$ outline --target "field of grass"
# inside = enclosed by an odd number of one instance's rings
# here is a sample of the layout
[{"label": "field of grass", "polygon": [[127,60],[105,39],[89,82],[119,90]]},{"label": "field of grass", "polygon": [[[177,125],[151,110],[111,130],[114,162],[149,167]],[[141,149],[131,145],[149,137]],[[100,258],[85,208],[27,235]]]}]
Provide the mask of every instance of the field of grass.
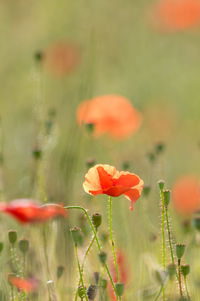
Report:
[{"label": "field of grass", "polygon": [[[171,190],[177,179],[188,174],[194,175],[200,179],[200,55],[200,27],[171,32],[163,32],[155,29],[150,22],[149,13],[156,0],[125,1],[119,0],[56,1],[50,0],[0,0],[0,30],[1,36],[0,59],[0,78],[1,82],[0,97],[0,184],[2,203],[24,198],[37,200],[39,204],[52,203],[67,206],[80,206],[85,208],[90,216],[95,213],[102,214],[102,223],[97,232],[100,242],[107,255],[108,267],[112,266],[112,249],[109,233],[109,204],[107,195],[92,196],[86,193],[82,186],[85,175],[89,168],[88,160],[98,164],[108,164],[120,170],[127,170],[138,175],[144,182],[144,187],[150,187],[150,193],[146,196],[144,192],[135,204],[133,212],[129,210],[129,201],[122,195],[112,199],[112,225],[116,252],[122,255],[126,277],[124,295],[117,300],[129,301],[135,300],[200,300],[200,236],[194,225],[194,214],[179,214],[174,205],[172,196],[169,206],[169,221],[172,238],[172,246],[176,265],[175,244],[186,244],[186,249],[182,263],[190,265],[190,273],[187,278],[188,294],[182,277],[182,289],[184,298],[180,299],[180,285],[174,276],[172,281],[167,273],[163,274],[163,252],[162,205],[158,183],[161,179],[165,181],[165,188]],[[93,236],[90,225],[81,210],[69,209],[65,218],[52,219],[44,223],[22,224],[2,211],[0,215],[1,242],[4,249],[0,252],[0,300],[5,301],[31,300],[46,301],[75,300],[80,277],[70,230],[74,225],[82,229],[83,241],[78,248],[78,256],[81,262]],[[129,99],[133,106],[142,114],[142,124],[138,131],[126,139],[117,140],[105,134],[96,138],[84,125],[80,127],[77,121],[77,108],[83,101],[97,96],[110,94],[121,95]],[[60,75],[49,72],[43,63],[43,55],[51,45],[65,43],[76,46],[78,50],[77,64],[70,72]],[[86,288],[95,284],[94,273],[98,271],[100,279],[97,285],[97,295],[94,300],[102,301],[115,300],[110,294],[110,286],[108,276],[98,257],[99,251],[95,240],[87,257],[83,275]],[[25,278],[37,279],[39,284],[33,292],[24,292],[8,282],[10,273]],[[172,262],[168,237],[167,224],[165,220],[166,268]],[[29,240],[29,250],[24,254],[19,247],[19,241],[25,238]],[[14,244],[9,241],[8,233],[11,229],[17,231],[17,240]],[[158,144],[163,145],[163,150],[152,159]],[[108,289],[101,286],[102,279],[108,279]],[[165,289],[165,296],[159,292],[163,285]],[[62,266],[64,270],[61,276],[57,276]],[[77,300],[87,300],[85,295],[81,298],[77,296]],[[36,159],[36,150],[42,155]]]}]

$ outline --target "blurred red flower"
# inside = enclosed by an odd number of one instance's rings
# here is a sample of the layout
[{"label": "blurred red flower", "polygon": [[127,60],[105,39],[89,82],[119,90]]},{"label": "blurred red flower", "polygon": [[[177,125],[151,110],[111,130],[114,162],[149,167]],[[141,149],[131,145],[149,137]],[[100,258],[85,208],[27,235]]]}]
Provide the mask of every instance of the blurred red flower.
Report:
[{"label": "blurred red flower", "polygon": [[[126,260],[126,256],[122,250],[118,250],[117,255],[116,253],[118,267],[119,277],[119,282],[123,283],[125,287],[130,279],[130,270],[128,267],[127,261]],[[112,261],[109,266],[111,274],[112,277],[115,284],[117,283],[117,278],[114,261],[112,259]],[[110,297],[113,300],[117,300],[112,286],[110,282],[109,281],[108,289]]]},{"label": "blurred red flower", "polygon": [[42,64],[45,70],[49,71],[48,72],[58,76],[62,76],[66,75],[70,72],[76,68],[80,60],[80,49],[75,44],[71,44],[64,42],[61,42],[54,44],[47,48],[42,55]]},{"label": "blurred red flower", "polygon": [[121,138],[125,138],[136,132],[139,128],[141,124],[142,120],[141,114],[133,107],[129,100],[124,97],[117,95],[104,95],[106,96],[101,96],[82,102],[79,106],[77,112],[77,119],[79,124],[94,124],[94,131],[95,137],[106,133],[110,135],[111,137],[119,139]]},{"label": "blurred red flower", "polygon": [[172,199],[175,210],[179,213],[185,215],[190,215],[194,212],[199,209],[200,201],[200,183],[199,179],[195,176],[191,175],[185,175],[178,179],[175,183],[172,190]]},{"label": "blurred red flower", "polygon": [[162,29],[167,31],[171,31],[184,30],[195,26],[200,25],[200,1],[198,0],[162,0],[157,3],[153,9],[153,16],[155,25],[157,25],[158,29]]},{"label": "blurred red flower", "polygon": [[4,212],[11,215],[16,218],[16,219],[22,223],[33,223],[44,222],[49,219],[52,218],[59,216],[64,216],[65,218],[67,214],[65,209],[61,205],[55,204],[46,204],[42,206],[40,206],[33,201],[34,200],[26,199],[19,199],[9,202],[11,203],[7,203],[1,202],[0,205],[0,211]]},{"label": "blurred red flower", "polygon": [[8,281],[14,286],[20,290],[25,292],[30,293],[36,290],[39,284],[39,281],[33,278],[28,279],[12,276],[14,275],[9,275],[8,277]]},{"label": "blurred red flower", "polygon": [[126,198],[130,200],[131,202],[130,210],[133,210],[133,205],[140,196],[142,191],[144,182],[135,174],[125,171],[120,171],[122,172],[117,171],[115,167],[105,164],[98,164],[88,170],[88,172],[85,176],[85,180],[83,184],[83,187],[86,192],[93,195],[106,194],[110,196],[117,197],[123,194]]}]

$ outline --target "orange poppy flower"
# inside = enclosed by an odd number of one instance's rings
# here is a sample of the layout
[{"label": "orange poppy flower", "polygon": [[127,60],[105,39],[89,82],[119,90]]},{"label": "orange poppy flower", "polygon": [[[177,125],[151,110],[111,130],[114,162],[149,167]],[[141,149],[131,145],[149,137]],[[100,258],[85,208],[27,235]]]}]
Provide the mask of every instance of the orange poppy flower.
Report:
[{"label": "orange poppy flower", "polygon": [[[130,280],[130,274],[127,262],[126,261],[126,257],[124,253],[120,250],[118,250],[117,255],[116,253],[118,267],[119,277],[119,282],[123,283],[126,286],[128,283],[129,278]],[[117,277],[115,267],[113,260],[112,261],[110,264],[110,269],[111,275],[115,284],[117,283]],[[109,283],[108,289],[110,297],[113,300],[117,300],[112,286],[110,282]]]},{"label": "orange poppy flower", "polygon": [[42,58],[42,64],[45,70],[49,71],[48,72],[58,76],[62,76],[66,75],[77,67],[78,64],[80,59],[80,51],[76,45],[67,43],[65,42],[60,42],[50,46],[50,47],[46,49],[42,55],[41,60]]},{"label": "orange poppy flower", "polygon": [[172,190],[172,199],[174,207],[178,213],[185,215],[190,215],[194,212],[199,209],[200,201],[200,183],[199,179],[195,176],[191,175],[187,175],[180,178],[176,181]]},{"label": "orange poppy flower", "polygon": [[46,204],[42,206],[37,205],[33,200],[27,199],[16,199],[18,200],[14,200],[9,203],[0,203],[0,211],[4,212],[11,215],[16,218],[16,219],[22,223],[31,223],[44,222],[49,219],[52,218],[59,216],[63,216],[66,217],[66,211],[63,207],[63,206],[56,204]]},{"label": "orange poppy flower", "polygon": [[154,20],[159,28],[169,31],[186,30],[184,29],[190,28],[196,26],[200,24],[200,1],[198,0],[161,0],[154,8],[154,12],[153,14]]},{"label": "orange poppy flower", "polygon": [[131,202],[130,210],[133,210],[133,205],[140,196],[142,191],[144,182],[135,174],[125,171],[120,171],[122,172],[117,171],[115,167],[105,164],[98,164],[88,170],[88,172],[85,176],[85,180],[83,184],[83,187],[86,192],[93,195],[105,194],[110,196],[117,197],[123,194],[126,198],[130,200]]},{"label": "orange poppy flower", "polygon": [[39,284],[38,280],[34,279],[35,278],[26,279],[18,277],[12,276],[14,275],[10,275],[9,274],[8,279],[10,283],[21,291],[25,292],[30,293],[36,290]]},{"label": "orange poppy flower", "polygon": [[95,136],[107,133],[112,137],[118,139],[127,137],[136,132],[139,128],[142,120],[141,115],[132,105],[129,100],[124,97],[117,95],[104,95],[106,96],[101,96],[82,102],[79,106],[77,112],[77,119],[79,124],[94,124],[94,132]]}]

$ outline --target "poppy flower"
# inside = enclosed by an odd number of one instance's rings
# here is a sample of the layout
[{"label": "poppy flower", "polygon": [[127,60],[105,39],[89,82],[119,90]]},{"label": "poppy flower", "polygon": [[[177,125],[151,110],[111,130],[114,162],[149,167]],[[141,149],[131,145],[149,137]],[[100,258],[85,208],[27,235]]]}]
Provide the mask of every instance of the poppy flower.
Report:
[{"label": "poppy flower", "polygon": [[190,215],[194,212],[199,209],[200,201],[200,183],[199,179],[195,176],[191,175],[185,175],[177,180],[174,185],[172,191],[172,199],[175,210],[179,213],[183,215]]},{"label": "poppy flower", "polygon": [[22,223],[33,223],[44,222],[49,219],[52,218],[59,216],[63,216],[66,217],[66,211],[63,207],[63,206],[56,204],[46,204],[42,206],[40,206],[32,200],[28,199],[16,199],[18,200],[14,200],[9,203],[0,203],[0,211],[4,212],[11,215],[16,218],[16,219]]},{"label": "poppy flower", "polygon": [[129,210],[133,210],[133,205],[140,196],[142,191],[144,182],[135,174],[131,173],[127,171],[120,171],[122,172],[117,171],[115,167],[105,164],[98,164],[88,170],[88,172],[85,176],[85,180],[83,184],[83,187],[86,192],[92,195],[106,194],[113,197],[117,197],[123,195],[132,202]]},{"label": "poppy flower", "polygon": [[172,31],[183,30],[196,26],[200,24],[200,1],[198,0],[162,0],[154,7],[153,14],[154,20],[160,28],[165,30],[168,31]]},{"label": "poppy flower", "polygon": [[64,42],[60,42],[52,45],[44,51],[41,56],[41,62],[45,70],[57,76],[64,76],[76,68],[79,62],[80,58],[80,51],[77,45]]},{"label": "poppy flower", "polygon": [[39,284],[38,280],[31,278],[27,279],[14,276],[13,275],[9,275],[8,277],[8,281],[14,286],[21,291],[25,292],[30,293],[36,290]]},{"label": "poppy flower", "polygon": [[[123,283],[125,287],[126,287],[130,278],[130,269],[128,268],[128,264],[126,260],[126,256],[124,252],[122,250],[118,250],[117,254],[116,255],[118,267],[119,277],[119,282]],[[116,285],[117,281],[117,278],[115,266],[113,259],[112,261],[109,265],[110,270],[113,281]],[[109,283],[108,289],[111,300],[117,300],[112,286],[110,282]]]},{"label": "poppy flower", "polygon": [[124,97],[117,95],[104,95],[85,101],[80,104],[77,111],[77,119],[79,124],[94,124],[94,135],[98,136],[102,134],[107,134],[114,138],[119,139],[125,138],[136,132],[139,128],[141,124],[142,119],[141,115],[132,105],[129,100]]}]

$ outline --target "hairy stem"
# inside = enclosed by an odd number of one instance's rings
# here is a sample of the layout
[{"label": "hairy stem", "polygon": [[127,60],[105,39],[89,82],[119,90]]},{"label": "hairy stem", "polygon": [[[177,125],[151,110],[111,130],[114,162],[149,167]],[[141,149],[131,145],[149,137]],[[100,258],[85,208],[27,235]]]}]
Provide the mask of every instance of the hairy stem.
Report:
[{"label": "hairy stem", "polygon": [[88,299],[84,283],[83,279],[82,272],[80,265],[79,259],[78,257],[77,244],[75,244],[75,251],[77,262],[79,272],[80,280],[83,290],[85,297],[86,300],[88,301]]},{"label": "hairy stem", "polygon": [[[167,269],[166,268],[166,254],[165,237],[165,206],[163,190],[160,190],[161,197],[162,209],[162,247],[163,263],[163,270]],[[165,291],[164,284],[162,288],[163,294],[163,300],[165,300]]]},{"label": "hairy stem", "polygon": [[183,295],[182,290],[181,275],[181,259],[178,259],[178,278],[179,282],[180,296],[182,296]]}]

